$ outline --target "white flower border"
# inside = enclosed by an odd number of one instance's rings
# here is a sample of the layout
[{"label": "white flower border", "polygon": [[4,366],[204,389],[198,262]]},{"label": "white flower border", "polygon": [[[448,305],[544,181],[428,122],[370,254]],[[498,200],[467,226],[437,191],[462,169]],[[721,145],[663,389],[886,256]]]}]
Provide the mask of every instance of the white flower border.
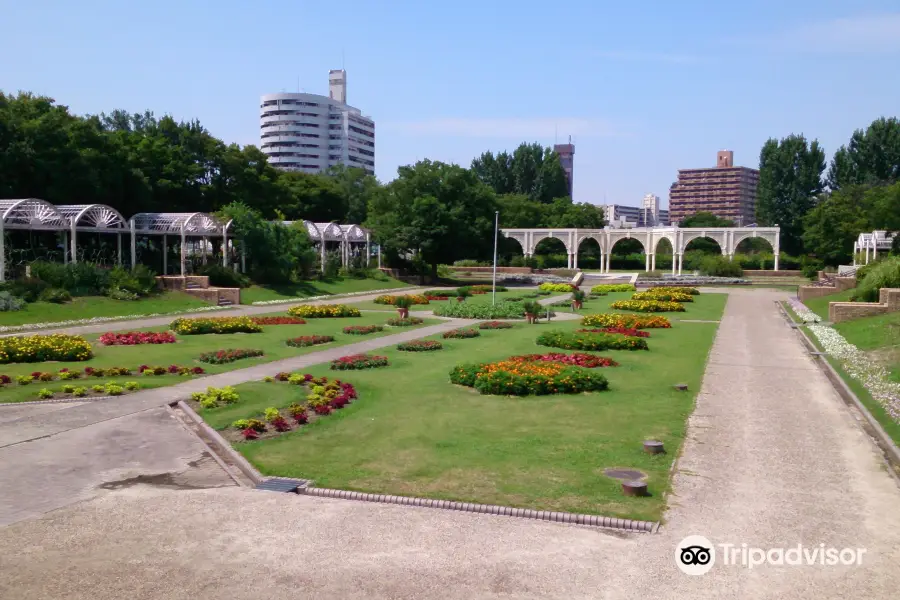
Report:
[{"label": "white flower border", "polygon": [[34,323],[15,326],[8,326],[0,327],[0,333],[37,330],[52,328],[64,328],[70,326],[79,326],[126,320],[133,320],[194,313],[233,309],[233,306],[211,306],[166,313],[159,313],[128,315],[109,317],[99,317],[43,323]]},{"label": "white flower border", "polygon": [[900,422],[900,383],[889,380],[889,370],[873,360],[853,344],[849,342],[837,331],[830,326],[821,324],[819,317],[793,297],[788,302],[796,314],[808,324],[808,329],[815,337],[826,353],[836,359],[842,368],[850,377],[859,381],[868,392],[885,410],[893,421]]},{"label": "white flower border", "polygon": [[397,287],[391,288],[362,291],[328,295],[311,296],[309,297],[272,300],[266,301],[259,301],[251,303],[252,306],[263,306],[284,304],[297,303],[302,303],[321,300],[334,299],[372,294],[380,294],[390,292],[396,292],[400,290],[409,290],[414,288]]}]

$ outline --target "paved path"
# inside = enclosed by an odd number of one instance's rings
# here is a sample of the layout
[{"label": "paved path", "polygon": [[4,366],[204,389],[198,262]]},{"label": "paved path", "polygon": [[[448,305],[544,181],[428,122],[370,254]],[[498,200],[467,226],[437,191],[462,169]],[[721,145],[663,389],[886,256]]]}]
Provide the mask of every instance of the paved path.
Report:
[{"label": "paved path", "polygon": [[[0,529],[0,598],[285,598],[308,597],[343,598],[896,598],[900,583],[900,491],[862,430],[775,309],[774,301],[786,293],[736,289],[730,294],[674,478],[674,489],[661,533],[653,535],[619,535],[570,526],[452,512],[303,497],[239,489],[173,491],[154,486],[137,486]],[[770,548],[797,545],[867,548],[862,567],[763,566],[752,570],[717,564],[708,575],[690,578],[674,568],[674,545],[688,534],[704,535],[714,542]],[[0,450],[0,470],[46,457],[38,440]],[[94,439],[83,439],[71,448],[89,448]],[[41,491],[45,494],[56,493],[48,479]],[[65,411],[48,411],[45,419]]]}]

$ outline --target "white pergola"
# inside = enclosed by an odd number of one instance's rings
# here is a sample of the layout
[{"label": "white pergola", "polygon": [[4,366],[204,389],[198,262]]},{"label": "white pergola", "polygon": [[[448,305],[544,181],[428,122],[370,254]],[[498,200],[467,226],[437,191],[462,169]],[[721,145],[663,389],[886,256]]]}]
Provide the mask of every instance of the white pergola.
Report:
[{"label": "white pergola", "polygon": [[780,227],[687,228],[669,227],[654,227],[649,228],[560,229],[542,228],[520,229],[500,229],[504,236],[519,242],[526,257],[532,256],[538,243],[545,239],[559,239],[566,248],[569,268],[578,268],[578,248],[586,239],[594,239],[600,247],[601,259],[601,272],[609,272],[611,251],[617,242],[624,239],[637,239],[645,249],[646,271],[656,270],[656,248],[661,240],[666,239],[671,245],[674,253],[672,269],[673,273],[681,274],[684,252],[691,241],[700,238],[710,238],[719,244],[724,256],[732,259],[738,245],[747,238],[763,238],[773,246],[774,270],[779,270]]},{"label": "white pergola", "polygon": [[223,223],[214,217],[204,213],[138,213],[129,220],[129,227],[131,234],[131,253],[132,265],[136,264],[136,243],[137,235],[151,235],[162,236],[163,274],[167,275],[167,257],[168,235],[178,236],[180,240],[180,274],[185,276],[185,259],[188,252],[187,237],[201,238],[203,262],[206,263],[208,242],[209,237],[222,237],[223,265],[227,267],[228,247],[228,231],[232,222]]},{"label": "white pergola", "polygon": [[878,252],[880,250],[887,252],[891,250],[895,234],[890,233],[884,230],[877,230],[870,233],[860,233],[853,247],[853,265],[857,266],[857,253],[865,253],[865,260],[864,264],[869,264],[870,260],[870,249],[871,251],[871,259],[876,261]]},{"label": "white pergola", "polygon": [[[346,267],[352,254],[352,244],[365,244],[366,260],[367,265],[370,254],[370,232],[355,224],[339,224],[335,222],[325,223],[315,223],[304,220],[303,223],[313,243],[318,245],[320,260],[320,267],[323,272],[325,268],[326,246],[328,242],[338,243],[340,246],[342,265]],[[381,249],[378,245],[378,263],[381,267]],[[282,221],[286,225],[293,225],[295,221]]]},{"label": "white pergola", "polygon": [[55,206],[45,201],[34,198],[8,199],[0,200],[0,281],[5,281],[6,272],[5,230],[21,230],[63,232],[65,237],[63,254],[64,262],[77,262],[77,232],[116,233],[118,245],[118,261],[121,265],[121,234],[125,229],[125,221],[121,214],[111,207],[99,204]]}]

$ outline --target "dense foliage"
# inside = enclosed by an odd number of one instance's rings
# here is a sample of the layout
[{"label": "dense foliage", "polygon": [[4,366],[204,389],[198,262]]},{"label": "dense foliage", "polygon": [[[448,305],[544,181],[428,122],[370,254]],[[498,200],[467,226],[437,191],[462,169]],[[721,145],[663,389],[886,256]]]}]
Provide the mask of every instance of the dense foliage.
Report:
[{"label": "dense foliage", "polygon": [[869,302],[877,302],[879,298],[879,289],[884,288],[900,288],[900,257],[888,257],[870,266],[858,280],[858,285],[854,292],[854,300]]}]

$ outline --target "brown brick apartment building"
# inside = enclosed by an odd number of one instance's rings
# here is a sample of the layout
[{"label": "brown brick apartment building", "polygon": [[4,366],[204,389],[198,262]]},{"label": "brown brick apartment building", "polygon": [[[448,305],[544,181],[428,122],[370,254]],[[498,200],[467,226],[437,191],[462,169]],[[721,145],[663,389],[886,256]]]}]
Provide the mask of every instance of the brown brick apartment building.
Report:
[{"label": "brown brick apartment building", "polygon": [[725,150],[717,152],[717,166],[712,168],[688,169],[679,169],[678,180],[671,186],[669,204],[670,220],[673,224],[681,222],[684,218],[702,211],[710,212],[722,218],[731,219],[739,226],[745,226],[755,222],[755,210],[759,171],[754,169],[733,166],[733,152]]}]

